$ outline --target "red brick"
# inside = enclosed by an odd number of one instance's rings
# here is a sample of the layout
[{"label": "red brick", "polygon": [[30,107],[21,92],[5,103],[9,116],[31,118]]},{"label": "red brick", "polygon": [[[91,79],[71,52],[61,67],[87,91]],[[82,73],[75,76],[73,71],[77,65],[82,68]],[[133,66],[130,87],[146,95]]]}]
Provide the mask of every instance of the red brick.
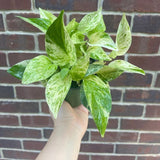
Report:
[{"label": "red brick", "polygon": [[109,144],[81,144],[80,152],[85,152],[100,153],[113,153],[113,145]]},{"label": "red brick", "polygon": [[73,0],[73,10],[76,11],[93,11],[97,10],[97,0],[92,0],[88,1],[84,0],[79,1],[75,0],[74,2]]},{"label": "red brick", "polygon": [[84,15],[78,14],[74,14],[70,15],[70,17],[69,21],[71,21],[74,17],[78,23],[79,22],[80,22],[83,17],[84,17]]},{"label": "red brick", "polygon": [[110,155],[102,156],[98,156],[94,155],[96,156],[92,156],[92,160],[135,160],[135,157],[133,156],[117,156],[119,155],[115,156],[108,156]]},{"label": "red brick", "polygon": [[158,53],[160,41],[160,37],[153,37],[155,36],[148,37],[136,36],[132,36],[132,43],[130,48],[128,52],[129,53],[143,54],[147,54]]},{"label": "red brick", "polygon": [[[152,74],[147,74],[144,76],[139,74],[129,73],[125,73],[121,75],[121,76],[114,80],[110,82],[110,86],[128,86],[143,87],[149,87],[151,86],[152,78],[153,77]],[[138,57],[137,58],[138,60]]]},{"label": "red brick", "polygon": [[0,31],[4,31],[4,25],[3,21],[2,14],[0,14]]},{"label": "red brick", "polygon": [[0,49],[3,50],[34,50],[35,46],[34,44],[34,40],[33,36],[27,35],[7,35],[4,34],[0,35],[0,41],[1,41],[0,45]]},{"label": "red brick", "polygon": [[5,158],[10,158],[14,159],[12,158],[19,159],[32,159],[32,160],[36,158],[38,155],[38,153],[36,152],[20,151],[14,150],[3,150],[3,154]]},{"label": "red brick", "polygon": [[49,114],[50,113],[49,110],[48,104],[46,102],[42,102],[41,105],[41,110],[44,114],[45,113]]},{"label": "red brick", "polygon": [[39,108],[38,103],[34,102],[17,102],[7,101],[4,101],[0,102],[0,112],[11,113],[26,113],[24,114],[29,113],[37,113],[39,112]]},{"label": "red brick", "polygon": [[45,99],[44,93],[45,94],[44,88],[38,87],[16,87],[17,98],[20,99]]},{"label": "red brick", "polygon": [[14,65],[15,64],[24,60],[31,59],[41,54],[35,53],[9,53],[8,55],[10,66]]},{"label": "red brick", "polygon": [[124,144],[118,144],[120,145],[116,145],[116,153],[125,154],[159,154],[159,151],[160,145],[155,145],[157,146],[153,145],[146,145],[134,144],[130,145]]},{"label": "red brick", "polygon": [[1,67],[6,66],[7,66],[6,55],[5,53],[0,52],[0,66],[3,66]]},{"label": "red brick", "polygon": [[145,143],[160,143],[160,134],[154,133],[141,133],[140,136],[140,142]]},{"label": "red brick", "polygon": [[14,126],[15,126],[19,125],[18,118],[17,116],[5,115],[0,115],[0,125]]},{"label": "red brick", "polygon": [[92,141],[105,142],[137,142],[138,134],[139,133],[127,132],[111,132],[107,131],[104,137],[105,138],[101,138],[100,134],[97,132],[93,132],[92,130],[91,135],[91,139]]},{"label": "red brick", "polygon": [[38,38],[39,49],[43,51],[45,50],[45,36],[43,35],[39,35]]},{"label": "red brick", "polygon": [[36,116],[21,116],[21,121],[23,126],[38,127],[53,127],[53,122],[50,116],[40,116],[34,115]]},{"label": "red brick", "polygon": [[31,8],[31,1],[29,0],[22,0],[24,1],[20,0],[10,0],[4,1],[6,0],[0,0],[0,5],[1,3],[0,8],[0,10],[30,10]]},{"label": "red brick", "polygon": [[147,104],[146,109],[145,117],[152,117],[159,118],[160,116],[160,105],[156,106],[158,105],[148,105]]},{"label": "red brick", "polygon": [[4,139],[0,139],[0,147],[3,148],[21,148],[21,142],[18,140],[10,140]]},{"label": "red brick", "polygon": [[112,105],[112,108],[110,116],[116,116],[123,117],[121,116],[125,117],[123,116],[130,117],[135,117],[142,116],[143,110],[143,106],[139,105]]},{"label": "red brick", "polygon": [[158,74],[156,80],[155,87],[160,87],[160,74]]},{"label": "red brick", "polygon": [[[108,125],[107,128],[112,129],[117,129],[118,127],[118,120],[116,119],[109,119]],[[96,129],[97,128],[93,120],[94,119],[89,119],[88,128],[92,128]]]},{"label": "red brick", "polygon": [[16,128],[0,128],[0,137],[6,137],[21,138],[33,138],[37,139],[41,138],[41,130],[36,129],[32,129]]},{"label": "red brick", "polygon": [[158,90],[141,90],[135,89],[133,90],[126,90],[125,94],[124,95],[124,101],[129,102],[140,102],[151,103],[149,102],[155,103],[159,103],[160,101],[160,91]]},{"label": "red brick", "polygon": [[7,72],[6,70],[0,70],[0,83],[20,83],[20,80],[19,80],[12,76],[8,73]]},{"label": "red brick", "polygon": [[39,141],[31,140],[33,141],[29,140],[24,140],[23,143],[24,149],[29,150],[37,150],[41,151],[45,145],[46,143],[46,141]]},{"label": "red brick", "polygon": [[35,27],[34,27],[30,24],[26,22],[25,22],[21,19],[15,16],[20,16],[28,18],[35,18],[40,17],[36,14],[17,14],[11,13],[6,15],[6,19],[7,27],[9,31],[17,31],[32,32],[41,32],[40,30]]},{"label": "red brick", "polygon": [[87,155],[79,155],[78,158],[78,160],[89,160],[89,156]]},{"label": "red brick", "polygon": [[136,16],[134,18],[133,28],[132,31],[135,32],[143,33],[158,34],[160,33],[160,23],[158,23],[160,20],[160,16],[145,16],[147,15],[143,16],[140,15]]},{"label": "red brick", "polygon": [[121,90],[113,89],[111,91],[112,101],[120,101],[122,93],[122,91]]},{"label": "red brick", "polygon": [[0,92],[1,90],[0,94],[0,98],[14,98],[14,96],[13,87],[9,86],[0,86]]},{"label": "red brick", "polygon": [[53,129],[43,129],[43,133],[45,139],[46,137],[48,139],[53,131]]},{"label": "red brick", "polygon": [[118,1],[120,0],[105,0],[104,2],[103,9],[107,10],[108,11],[115,11],[132,12],[160,12],[159,8],[160,4],[160,1],[158,0],[146,0],[144,4],[144,0],[133,0],[129,1],[125,0]]},{"label": "red brick", "polygon": [[[117,33],[118,28],[120,21],[122,17],[122,15],[104,15],[103,17],[106,27],[106,31],[109,32],[113,33],[113,32]],[[125,17],[127,18],[129,25],[131,21],[131,17],[129,16]]]},{"label": "red brick", "polygon": [[138,66],[139,67],[143,68],[144,70],[159,71],[160,69],[160,62],[159,64],[160,60],[160,56],[139,56],[137,57],[133,56],[129,56],[128,59],[129,62],[133,64]]},{"label": "red brick", "polygon": [[158,155],[154,155],[156,156],[142,156],[138,157],[138,159],[136,160],[159,160],[160,158],[160,156]]},{"label": "red brick", "polygon": [[126,119],[122,119],[121,122],[121,129],[134,130],[149,131],[160,131],[160,121],[158,120],[136,120],[138,119],[134,120]]}]

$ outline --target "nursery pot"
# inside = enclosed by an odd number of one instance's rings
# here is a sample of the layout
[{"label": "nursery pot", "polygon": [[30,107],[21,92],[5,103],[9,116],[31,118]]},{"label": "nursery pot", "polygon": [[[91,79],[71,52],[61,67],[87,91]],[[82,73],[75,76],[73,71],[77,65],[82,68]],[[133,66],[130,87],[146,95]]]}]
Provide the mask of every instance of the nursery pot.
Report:
[{"label": "nursery pot", "polygon": [[77,84],[77,83],[73,81],[70,89],[65,99],[68,103],[71,103],[69,104],[73,107],[76,107],[80,105],[81,104],[80,95],[80,88]]}]

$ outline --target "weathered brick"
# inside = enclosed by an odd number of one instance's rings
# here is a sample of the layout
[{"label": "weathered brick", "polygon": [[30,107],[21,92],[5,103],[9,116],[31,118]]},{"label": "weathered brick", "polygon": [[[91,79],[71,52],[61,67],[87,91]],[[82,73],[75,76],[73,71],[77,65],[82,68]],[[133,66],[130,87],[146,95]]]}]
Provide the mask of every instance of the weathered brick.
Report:
[{"label": "weathered brick", "polygon": [[14,96],[13,87],[9,86],[0,86],[0,92],[1,90],[0,94],[0,98],[14,98]]},{"label": "weathered brick", "polygon": [[22,0],[24,1],[20,0],[11,0],[3,1],[5,0],[0,0],[0,5],[1,3],[0,8],[0,10],[30,10],[31,8],[31,1],[29,0]]},{"label": "weathered brick", "polygon": [[112,101],[120,101],[122,93],[122,91],[121,90],[113,89],[111,91]]},{"label": "weathered brick", "polygon": [[111,132],[107,131],[103,139],[98,132],[93,132],[92,130],[91,135],[91,141],[106,142],[136,142],[138,137],[138,133],[128,132]]},{"label": "weathered brick", "polygon": [[[147,72],[145,76],[139,74],[131,73],[123,73],[121,76],[114,80],[110,82],[110,86],[128,86],[143,87],[149,87],[151,86],[152,78],[153,78],[152,74],[147,74]],[[138,57],[137,58],[138,60]]]},{"label": "weathered brick", "polygon": [[160,87],[160,74],[158,74],[156,80],[155,87]]},{"label": "weathered brick", "polygon": [[47,0],[49,1],[41,0],[36,0],[35,3],[37,8],[41,7],[39,8],[44,8],[52,10],[60,10],[64,9],[66,11],[95,11],[97,8],[97,0],[93,0],[87,1],[83,0],[79,1],[61,0],[60,1],[56,0]]},{"label": "weathered brick", "polygon": [[136,89],[134,90],[126,90],[125,94],[124,95],[124,101],[129,102],[140,102],[151,103],[149,102],[155,103],[159,103],[160,101],[160,91],[158,90],[140,90]]},{"label": "weathered brick", "polygon": [[140,142],[145,143],[160,143],[160,134],[154,133],[141,133],[140,136]]},{"label": "weathered brick", "polygon": [[24,140],[23,143],[24,149],[31,150],[40,150],[38,151],[42,150],[46,143],[46,141],[42,141],[28,140]]},{"label": "weathered brick", "polygon": [[[119,24],[122,17],[121,15],[105,15],[103,16],[106,27],[106,31],[109,32],[113,32],[117,33],[118,27]],[[131,19],[131,17],[129,16],[127,16],[127,19],[130,25]]]},{"label": "weathered brick", "polygon": [[142,156],[138,157],[138,159],[136,160],[159,160],[160,158],[160,156],[158,155],[154,156]]},{"label": "weathered brick", "polygon": [[7,72],[6,70],[0,70],[0,83],[20,83],[20,80],[19,80],[12,76],[8,73]]},{"label": "weathered brick", "polygon": [[6,137],[21,138],[33,138],[37,139],[41,138],[41,130],[36,129],[32,129],[16,128],[0,128],[0,137]]},{"label": "weathered brick", "polygon": [[[114,129],[116,129],[118,126],[118,120],[116,119],[109,119],[108,125],[107,128]],[[88,128],[95,128],[93,129],[97,128],[93,120],[94,119],[89,119]]]},{"label": "weathered brick", "polygon": [[45,99],[44,92],[44,88],[38,87],[16,87],[17,98],[22,99]]},{"label": "weathered brick", "polygon": [[6,55],[5,53],[0,52],[0,66],[7,66]]},{"label": "weathered brick", "polygon": [[128,52],[129,53],[143,54],[147,54],[158,53],[160,41],[160,37],[156,37],[152,36],[150,37],[136,36],[132,36],[132,43],[130,48]]},{"label": "weathered brick", "polygon": [[146,145],[134,144],[130,145],[124,144],[119,144],[117,145],[116,146],[116,153],[127,154],[158,154],[159,152],[160,145],[159,147],[159,145],[153,146],[155,145]]},{"label": "weathered brick", "polygon": [[117,155],[113,156],[107,156],[109,155],[104,156],[100,155],[100,156],[93,155],[92,158],[92,160],[135,160],[135,157],[133,156],[123,156],[125,155],[121,156],[117,156],[119,155],[115,156]]},{"label": "weathered brick", "polygon": [[4,31],[4,25],[3,21],[2,14],[0,14],[0,31]]},{"label": "weathered brick", "polygon": [[35,159],[38,155],[38,153],[36,152],[20,151],[16,150],[3,150],[3,154],[5,158],[10,158],[14,159],[12,158],[17,159],[31,159],[31,160]]},{"label": "weathered brick", "polygon": [[16,126],[19,125],[18,118],[17,116],[5,115],[0,115],[0,125],[12,126]]},{"label": "weathered brick", "polygon": [[0,100],[0,110],[1,112],[12,113],[38,113],[39,111],[38,103],[34,102],[17,102],[7,101],[3,101],[1,102]]},{"label": "weathered brick", "polygon": [[50,116],[40,116],[34,115],[36,116],[21,116],[21,122],[23,126],[38,127],[53,127],[53,122]]},{"label": "weathered brick", "polygon": [[17,31],[32,32],[41,32],[40,30],[35,27],[34,27],[30,24],[15,16],[20,16],[28,18],[35,18],[40,17],[36,14],[19,14],[9,13],[11,14],[7,14],[6,17],[7,29],[10,31]]},{"label": "weathered brick", "polygon": [[125,117],[123,116],[130,117],[137,117],[142,116],[143,112],[143,108],[145,108],[141,105],[112,105],[112,109],[110,115],[111,116],[116,116],[123,117],[121,116]]},{"label": "weathered brick", "polygon": [[159,34],[160,32],[160,16],[145,16],[137,15],[139,16],[135,16],[134,19],[133,28],[132,30],[133,32],[146,33]]},{"label": "weathered brick", "polygon": [[157,118],[155,117],[159,118],[160,116],[160,105],[147,105],[146,108],[145,117],[154,117]]},{"label": "weathered brick", "polygon": [[78,160],[89,160],[89,156],[87,155],[79,155],[78,158]]},{"label": "weathered brick", "polygon": [[132,12],[160,12],[159,8],[160,4],[160,1],[158,0],[146,0],[144,4],[144,0],[132,0],[128,1],[124,0],[118,1],[120,0],[104,0],[104,2],[103,9],[109,11],[115,11]]},{"label": "weathered brick", "polygon": [[21,142],[18,140],[10,140],[4,139],[0,139],[0,147],[3,148],[21,148]]},{"label": "weathered brick", "polygon": [[8,55],[10,67],[11,66],[15,64],[24,60],[31,59],[41,54],[35,53],[9,53]]},{"label": "weathered brick", "polygon": [[33,36],[27,35],[9,35],[4,34],[0,35],[0,41],[1,41],[0,45],[0,49],[3,50],[33,50],[35,47],[34,43],[34,39]]},{"label": "weathered brick", "polygon": [[41,110],[44,114],[45,113],[49,114],[49,108],[47,103],[46,102],[42,102],[41,105]]},{"label": "weathered brick", "polygon": [[159,126],[160,121],[156,120],[139,120],[135,119],[137,120],[133,119],[135,120],[127,119],[122,119],[121,122],[121,129],[134,130],[149,131],[160,131],[160,124]]},{"label": "weathered brick", "polygon": [[101,153],[113,153],[113,145],[109,144],[81,144],[80,152],[86,152]]},{"label": "weathered brick", "polygon": [[46,137],[48,139],[53,131],[53,129],[43,129],[43,133],[45,139]]},{"label": "weathered brick", "polygon": [[38,38],[39,49],[43,51],[45,50],[45,36],[43,35],[39,35]]},{"label": "weathered brick", "polygon": [[77,22],[81,22],[80,21],[83,17],[85,15],[77,14],[73,14],[71,15],[70,16],[70,20],[69,18],[70,22],[73,18],[75,18]]}]

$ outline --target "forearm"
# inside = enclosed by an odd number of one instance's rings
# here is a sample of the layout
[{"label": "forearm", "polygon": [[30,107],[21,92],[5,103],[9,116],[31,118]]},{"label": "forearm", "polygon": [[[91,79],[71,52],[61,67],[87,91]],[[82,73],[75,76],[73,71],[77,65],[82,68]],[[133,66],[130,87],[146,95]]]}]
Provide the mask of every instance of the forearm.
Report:
[{"label": "forearm", "polygon": [[74,130],[70,128],[65,129],[61,128],[56,128],[52,133],[47,143],[41,152],[36,159],[37,160],[73,160],[77,160],[79,152],[80,147],[81,139],[80,135],[77,133],[73,132]]}]

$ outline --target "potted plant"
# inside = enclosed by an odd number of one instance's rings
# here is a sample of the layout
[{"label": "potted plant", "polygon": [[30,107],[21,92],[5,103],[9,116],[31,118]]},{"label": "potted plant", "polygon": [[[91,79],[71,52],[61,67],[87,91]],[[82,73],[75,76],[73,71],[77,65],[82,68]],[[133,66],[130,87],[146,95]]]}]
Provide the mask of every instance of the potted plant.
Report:
[{"label": "potted plant", "polygon": [[[70,97],[78,95],[76,102],[81,103],[89,109],[95,123],[102,137],[104,136],[110,112],[111,112],[112,100],[109,86],[109,82],[119,76],[124,72],[131,72],[145,75],[144,71],[140,68],[123,60],[112,60],[119,56],[124,55],[128,50],[131,44],[131,30],[124,14],[119,25],[116,37],[116,41],[115,43],[106,31],[106,27],[104,23],[101,9],[85,15],[79,23],[74,18],[65,26],[63,19],[64,11],[61,11],[58,17],[55,16],[47,10],[39,9],[40,13],[40,18],[32,18],[18,17],[35,26],[45,33],[45,46],[47,55],[40,55],[32,59],[20,62],[12,66],[7,72],[21,80],[23,85],[40,81],[46,86],[45,92],[46,100],[50,110],[56,118],[63,101],[67,99],[71,104]],[[107,55],[104,50],[105,48],[111,51]],[[79,105],[73,102],[73,106]],[[72,100],[76,98],[71,98]]]}]

